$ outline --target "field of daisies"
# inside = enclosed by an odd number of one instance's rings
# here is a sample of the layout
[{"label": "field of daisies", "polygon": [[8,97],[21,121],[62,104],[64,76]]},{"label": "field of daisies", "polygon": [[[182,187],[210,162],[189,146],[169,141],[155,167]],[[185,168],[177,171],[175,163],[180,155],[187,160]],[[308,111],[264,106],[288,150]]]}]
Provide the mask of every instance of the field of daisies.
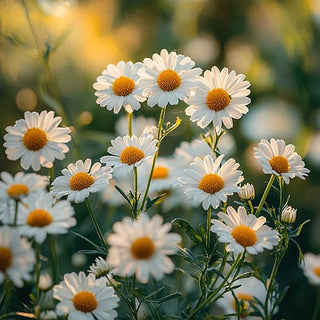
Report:
[{"label": "field of daisies", "polygon": [[[251,106],[256,87],[247,75],[219,61],[209,64],[210,60],[199,62],[199,51],[173,49],[169,44],[141,58],[118,59],[101,57],[104,66],[95,75],[84,95],[77,86],[78,104],[87,99],[96,101],[77,114],[77,103],[69,108],[67,91],[76,83],[77,71],[70,69],[64,86],[56,80],[63,77],[63,73],[53,75],[55,51],[67,41],[67,33],[55,41],[52,35],[44,42],[34,17],[35,1],[18,1],[17,6],[24,16],[23,28],[28,31],[34,44],[32,58],[41,64],[37,84],[41,104],[34,103],[34,90],[21,88],[15,100],[20,111],[14,116],[1,104],[2,146],[5,170],[0,171],[0,320],[31,319],[44,320],[181,319],[316,320],[320,320],[320,255],[306,245],[306,233],[314,221],[296,205],[317,197],[317,189],[309,186],[315,179],[298,146],[276,132],[273,137],[267,134],[250,145],[245,153],[236,146],[239,127],[254,110]],[[50,17],[57,12],[63,17],[69,8],[78,5],[71,1],[38,1],[36,5]],[[251,131],[264,131],[260,128],[281,126],[281,106],[272,108],[274,115],[256,122]],[[2,31],[6,41],[25,50],[31,45],[27,41]],[[302,297],[303,307],[296,303],[297,317],[287,312],[296,297]],[[13,54],[8,60],[8,74],[13,77],[10,61],[16,58]],[[100,129],[86,128],[93,121]],[[83,58],[80,64],[95,63],[95,58],[90,62]],[[259,173],[252,175],[250,165]]]}]

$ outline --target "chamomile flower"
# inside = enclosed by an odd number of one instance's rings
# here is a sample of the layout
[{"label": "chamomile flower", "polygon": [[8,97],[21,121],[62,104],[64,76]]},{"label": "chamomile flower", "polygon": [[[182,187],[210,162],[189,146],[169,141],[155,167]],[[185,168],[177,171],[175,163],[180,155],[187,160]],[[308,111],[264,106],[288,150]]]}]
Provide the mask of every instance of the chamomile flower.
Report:
[{"label": "chamomile flower", "polygon": [[251,91],[247,88],[251,85],[248,81],[244,81],[245,76],[242,74],[236,75],[235,71],[229,72],[228,68],[223,68],[221,72],[215,65],[210,71],[208,70],[204,72],[204,76],[199,79],[193,93],[186,102],[190,105],[185,111],[190,118],[192,122],[197,122],[197,125],[203,128],[207,127],[211,122],[218,129],[222,128],[222,124],[229,129],[233,127],[233,119],[238,119],[248,112],[247,106],[250,102],[248,96]]},{"label": "chamomile flower", "polygon": [[145,89],[143,94],[147,96],[148,98],[147,102],[148,106],[153,107],[157,104],[161,107],[166,107],[167,104],[174,105],[178,104],[179,100],[183,100],[188,97],[195,84],[195,79],[201,74],[202,70],[199,68],[193,68],[196,63],[189,58],[175,52],[169,52],[163,48],[159,54],[154,54],[151,59],[146,57],[143,62],[145,67],[139,70],[139,74],[141,78],[141,84]]},{"label": "chamomile flower", "polygon": [[318,286],[320,285],[320,255],[315,255],[311,253],[305,253],[304,255],[304,259],[300,266],[302,269],[309,282],[313,285]]},{"label": "chamomile flower", "polygon": [[110,270],[110,266],[107,263],[105,258],[102,258],[101,256],[96,258],[94,264],[91,265],[89,270],[89,274],[90,273],[94,274],[96,278],[99,278],[108,274]]},{"label": "chamomile flower", "polygon": [[91,193],[102,191],[106,188],[108,182],[112,177],[111,173],[112,169],[109,167],[101,167],[101,163],[96,163],[91,166],[91,159],[86,159],[85,161],[79,160],[74,164],[69,164],[67,168],[62,170],[63,176],[59,176],[53,181],[52,186],[51,193],[59,198],[66,196],[68,201],[79,203],[84,201],[89,195]]},{"label": "chamomile flower", "polygon": [[161,279],[164,275],[173,272],[174,265],[168,255],[174,254],[178,249],[177,245],[181,240],[180,235],[173,233],[168,233],[172,226],[168,223],[164,224],[161,216],[157,215],[150,219],[146,214],[142,213],[136,221],[128,217],[124,218],[122,222],[116,222],[113,227],[115,233],[110,235],[107,240],[110,246],[111,246],[107,258],[107,263],[113,268],[112,272],[121,276],[131,276],[135,274],[139,282],[147,283],[150,275],[157,280]]},{"label": "chamomile flower", "polygon": [[116,296],[113,288],[106,286],[106,278],[102,277],[97,280],[93,274],[86,276],[84,272],[80,272],[78,276],[74,271],[73,273],[65,274],[64,279],[59,285],[54,286],[53,290],[54,294],[53,293],[54,298],[60,301],[56,307],[57,316],[64,316],[68,315],[68,320],[73,320],[77,319],[86,320],[91,320],[95,319],[100,320],[111,320],[117,318],[117,313],[115,310],[118,304],[119,298]]},{"label": "chamomile flower", "polygon": [[262,166],[264,174],[273,174],[282,177],[286,184],[288,184],[290,180],[296,176],[304,180],[310,171],[306,168],[304,163],[299,155],[295,152],[295,148],[293,144],[286,145],[282,139],[271,139],[270,142],[264,139],[262,139],[257,148],[254,148],[254,155],[260,162]]},{"label": "chamomile flower", "polygon": [[216,160],[212,155],[207,155],[202,159],[198,157],[190,164],[190,168],[184,170],[184,174],[178,177],[178,180],[181,184],[188,199],[192,199],[193,205],[198,205],[202,204],[202,207],[206,210],[210,207],[217,208],[221,202],[227,201],[227,196],[240,191],[238,184],[243,181],[242,171],[238,170],[239,164],[236,163],[234,159],[230,159],[222,165],[223,155],[219,156]]},{"label": "chamomile flower", "polygon": [[245,207],[240,206],[237,211],[233,208],[229,206],[227,209],[227,214],[221,212],[217,214],[221,221],[217,219],[212,219],[211,231],[217,234],[219,242],[228,243],[227,250],[237,254],[241,253],[245,250],[250,254],[256,254],[260,253],[265,249],[271,249],[279,243],[279,236],[277,231],[272,229],[265,224],[266,218],[262,216],[257,218],[254,214],[247,214]]},{"label": "chamomile flower", "polygon": [[157,150],[157,142],[152,135],[143,135],[139,137],[139,138],[133,135],[132,137],[128,136],[118,137],[111,141],[112,146],[108,148],[108,152],[112,155],[110,156],[104,156],[99,160],[109,166],[113,166],[115,170],[116,169],[124,167],[129,168],[136,167],[140,165],[145,161],[152,157]]},{"label": "chamomile flower", "polygon": [[17,120],[14,126],[10,126],[6,128],[7,133],[4,137],[5,142],[4,145],[8,159],[13,160],[21,159],[20,163],[23,169],[28,170],[31,166],[34,171],[39,171],[41,166],[49,168],[53,166],[54,159],[64,159],[66,154],[69,150],[66,144],[72,139],[70,135],[71,130],[67,128],[58,127],[62,120],[61,117],[54,117],[54,111],[43,111],[40,113],[27,111],[24,115],[24,119]]},{"label": "chamomile flower", "polygon": [[16,287],[23,287],[23,280],[31,280],[30,272],[32,272],[36,260],[34,252],[31,247],[30,243],[25,239],[20,237],[16,230],[10,228],[6,226],[4,227],[0,227],[0,283],[2,283],[7,275]]},{"label": "chamomile flower", "polygon": [[138,70],[142,67],[142,63],[136,63],[120,61],[117,65],[110,64],[107,67],[97,79],[97,82],[93,84],[93,88],[97,90],[94,94],[98,97],[96,103],[102,107],[106,107],[109,111],[113,110],[117,115],[123,106],[126,110],[126,111],[131,113],[134,110],[138,110],[141,106],[140,102],[145,101],[145,97],[142,94],[143,89],[139,83],[139,79]]},{"label": "chamomile flower", "polygon": [[64,200],[62,201],[56,202],[51,194],[47,193],[42,196],[33,195],[27,198],[25,202],[18,205],[18,218],[19,232],[23,235],[33,239],[39,244],[43,243],[47,236],[47,234],[62,234],[67,233],[68,229],[76,225],[76,221],[74,217],[74,210],[70,203]]}]

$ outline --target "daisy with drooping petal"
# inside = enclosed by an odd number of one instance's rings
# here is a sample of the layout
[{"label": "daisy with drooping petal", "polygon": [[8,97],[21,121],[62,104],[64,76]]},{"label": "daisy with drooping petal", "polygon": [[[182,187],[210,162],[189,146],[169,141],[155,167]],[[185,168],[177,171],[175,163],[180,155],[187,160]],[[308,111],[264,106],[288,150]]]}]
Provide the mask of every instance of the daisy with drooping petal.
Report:
[{"label": "daisy with drooping petal", "polygon": [[262,139],[257,148],[254,148],[254,155],[260,162],[263,168],[264,174],[273,174],[282,177],[286,184],[288,184],[290,180],[296,176],[304,180],[307,175],[310,171],[306,168],[304,163],[299,155],[295,152],[295,148],[293,144],[286,145],[282,139],[271,139],[270,142],[264,139]]},{"label": "daisy with drooping petal", "polygon": [[133,112],[133,110],[137,110],[141,107],[140,102],[145,101],[145,97],[142,95],[143,89],[139,83],[139,79],[138,70],[142,68],[142,63],[136,63],[120,61],[117,65],[110,64],[107,67],[97,79],[97,82],[93,84],[93,88],[97,90],[94,94],[98,97],[96,103],[102,107],[106,107],[109,111],[113,110],[117,115],[123,106],[127,112]]},{"label": "daisy with drooping petal", "polygon": [[42,196],[33,195],[27,198],[25,202],[18,205],[18,218],[19,232],[23,235],[34,239],[39,244],[43,243],[47,236],[47,234],[62,234],[67,233],[68,229],[76,225],[76,221],[74,217],[74,210],[70,203],[64,200],[55,203],[55,201],[52,195],[47,193]]},{"label": "daisy with drooping petal", "polygon": [[23,280],[31,280],[30,272],[32,272],[34,265],[36,261],[34,252],[31,247],[30,243],[25,239],[20,237],[16,230],[10,228],[6,226],[4,227],[0,227],[0,283],[2,283],[7,275],[16,287],[23,287]]},{"label": "daisy with drooping petal", "polygon": [[311,253],[305,253],[303,262],[300,264],[300,268],[302,269],[310,284],[317,286],[319,286],[320,284],[320,255],[315,255]]},{"label": "daisy with drooping petal", "polygon": [[108,182],[112,177],[111,173],[112,169],[109,167],[104,167],[102,168],[100,163],[95,163],[91,168],[91,159],[86,159],[85,162],[79,160],[74,164],[69,164],[67,168],[62,170],[63,176],[59,176],[53,181],[52,186],[51,193],[59,198],[66,196],[68,201],[79,203],[84,201],[89,195],[91,193],[102,191],[106,188]]},{"label": "daisy with drooping petal", "polygon": [[24,119],[17,120],[14,126],[10,126],[6,128],[7,133],[4,137],[5,142],[4,145],[9,160],[16,160],[21,158],[20,163],[23,169],[28,170],[31,166],[34,171],[39,171],[41,166],[49,168],[53,166],[54,159],[63,160],[69,149],[66,144],[72,139],[70,135],[71,130],[67,128],[58,127],[62,120],[61,117],[54,117],[54,111],[43,111],[40,113],[27,111],[24,115]]},{"label": "daisy with drooping petal", "polygon": [[126,135],[128,136],[118,137],[111,141],[112,146],[108,148],[108,152],[112,155],[110,156],[104,156],[99,160],[109,166],[112,166],[116,169],[123,167],[132,168],[133,166],[137,167],[143,162],[147,160],[154,155],[157,150],[157,142],[152,135],[144,135],[139,137]]},{"label": "daisy with drooping petal", "polygon": [[237,254],[241,253],[245,250],[250,254],[256,254],[260,253],[265,249],[271,249],[278,244],[279,240],[278,232],[265,225],[266,218],[261,216],[257,218],[254,214],[247,214],[245,207],[240,206],[237,211],[233,208],[229,206],[227,209],[227,214],[222,212],[218,213],[218,216],[222,221],[216,219],[212,219],[211,231],[217,234],[219,242],[228,243],[227,250]]},{"label": "daisy with drooping petal", "polygon": [[117,318],[117,313],[115,310],[118,304],[119,298],[116,296],[113,288],[106,286],[106,278],[102,277],[97,280],[93,274],[86,276],[84,272],[80,272],[78,276],[74,271],[73,273],[65,274],[64,279],[59,285],[54,286],[53,291],[54,298],[60,301],[56,307],[57,316],[64,316],[68,315],[68,320],[111,320]]},{"label": "daisy with drooping petal", "polygon": [[150,275],[157,280],[161,279],[164,275],[173,272],[174,265],[168,255],[174,254],[178,249],[177,245],[181,240],[180,235],[173,233],[169,233],[171,226],[169,223],[163,224],[163,219],[159,214],[150,219],[146,214],[142,213],[136,221],[128,217],[124,218],[122,222],[116,222],[113,227],[115,233],[110,235],[107,240],[111,247],[107,259],[107,263],[113,268],[112,272],[121,276],[131,276],[135,274],[139,282],[147,283]]},{"label": "daisy with drooping petal", "polygon": [[153,107],[157,104],[161,107],[166,107],[167,104],[174,105],[178,104],[179,100],[183,100],[188,97],[195,84],[196,78],[201,74],[202,70],[199,68],[193,68],[196,63],[189,58],[175,52],[169,52],[163,48],[159,54],[153,54],[152,59],[148,58],[143,59],[144,67],[138,71],[141,78],[140,83],[145,89],[143,94],[147,96],[148,98],[147,102],[148,106]]},{"label": "daisy with drooping petal", "polygon": [[210,206],[215,209],[219,206],[221,202],[227,201],[227,196],[240,191],[240,187],[238,186],[243,180],[242,171],[238,170],[239,165],[234,159],[230,159],[222,165],[221,164],[224,156],[222,155],[215,159],[212,155],[207,155],[202,159],[198,157],[190,164],[190,169],[185,169],[184,174],[178,177],[178,180],[181,184],[187,197],[192,200],[194,205],[198,205],[202,204],[202,206],[206,211]]},{"label": "daisy with drooping petal", "polygon": [[223,68],[221,72],[215,65],[210,71],[208,70],[204,72],[204,77],[202,77],[198,80],[197,85],[193,93],[186,102],[190,105],[185,111],[190,118],[192,122],[197,122],[197,125],[204,129],[206,127],[212,122],[214,126],[218,129],[222,128],[222,124],[229,129],[233,126],[233,119],[238,119],[248,112],[247,106],[251,100],[247,97],[251,91],[247,88],[251,85],[248,81],[244,81],[245,77],[242,73],[238,75],[233,71],[229,72],[228,68]]}]

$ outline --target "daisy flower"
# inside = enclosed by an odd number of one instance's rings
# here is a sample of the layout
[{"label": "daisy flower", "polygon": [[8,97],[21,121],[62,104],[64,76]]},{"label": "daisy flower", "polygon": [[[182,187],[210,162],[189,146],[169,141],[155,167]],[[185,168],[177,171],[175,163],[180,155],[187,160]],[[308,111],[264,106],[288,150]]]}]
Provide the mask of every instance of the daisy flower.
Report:
[{"label": "daisy flower", "polygon": [[56,307],[57,316],[64,316],[68,315],[68,320],[91,320],[95,319],[100,320],[111,320],[117,318],[117,313],[114,309],[117,307],[119,299],[115,294],[113,287],[106,287],[106,278],[102,277],[97,280],[93,274],[86,276],[84,272],[80,272],[78,276],[74,271],[73,273],[65,274],[64,279],[59,285],[54,286],[53,291],[53,297],[60,301]]},{"label": "daisy flower", "polygon": [[111,173],[112,169],[109,167],[105,167],[101,168],[101,163],[95,163],[91,168],[91,159],[86,159],[85,161],[79,160],[74,164],[69,164],[67,168],[62,170],[63,176],[59,176],[53,181],[51,191],[52,194],[59,198],[66,196],[68,201],[79,203],[84,201],[89,195],[91,193],[102,191],[106,188],[108,182],[112,177]]},{"label": "daisy flower", "polygon": [[[153,118],[146,118],[143,116],[137,116],[139,117],[134,117],[132,120],[132,135],[139,136],[143,135],[146,127],[153,127],[157,125],[156,120]],[[117,120],[115,124],[115,130],[116,134],[120,136],[124,136],[128,134],[128,118],[129,117],[125,116]]]},{"label": "daisy flower", "polygon": [[300,156],[295,152],[295,148],[293,144],[286,145],[282,139],[271,139],[270,142],[264,139],[262,139],[257,148],[254,148],[254,155],[260,162],[263,168],[263,172],[266,174],[273,174],[282,177],[286,184],[288,184],[290,179],[297,177],[304,180],[307,175],[310,171],[304,167],[305,165]]},{"label": "daisy flower", "polygon": [[113,145],[106,150],[112,155],[110,156],[104,156],[99,160],[109,166],[112,166],[116,169],[124,167],[129,168],[136,167],[140,165],[145,161],[152,157],[157,150],[156,146],[158,141],[154,139],[153,135],[143,135],[139,137],[133,135],[132,138],[128,135],[123,137],[118,137],[110,142]]},{"label": "daisy flower", "polygon": [[94,94],[98,97],[96,103],[102,107],[106,107],[109,111],[113,110],[117,115],[123,106],[126,110],[126,111],[131,113],[135,110],[137,110],[141,107],[140,102],[145,101],[145,97],[142,95],[143,89],[139,83],[139,79],[138,70],[142,67],[142,63],[136,63],[120,61],[117,65],[110,64],[107,67],[97,79],[97,82],[93,84],[93,88],[97,90]]},{"label": "daisy flower", "polygon": [[33,270],[34,265],[36,261],[34,252],[31,247],[30,243],[24,238],[20,238],[18,233],[13,229],[6,226],[0,228],[0,283],[2,283],[7,275],[16,287],[23,287],[23,280],[30,280],[31,278],[30,274]]},{"label": "daisy flower", "polygon": [[110,270],[110,266],[107,264],[106,259],[101,257],[97,257],[95,260],[94,265],[93,263],[90,267],[89,272],[90,273],[94,274],[96,278],[99,278],[104,276],[108,274]]},{"label": "daisy flower", "polygon": [[70,150],[65,144],[71,140],[70,134],[71,130],[67,128],[58,127],[62,120],[61,117],[54,117],[54,111],[43,111],[40,113],[28,111],[24,113],[24,119],[17,120],[14,126],[10,126],[5,129],[8,133],[4,136],[5,144],[4,142],[5,151],[9,160],[16,160],[21,158],[20,164],[22,168],[26,170],[31,167],[35,171],[39,171],[41,166],[48,168],[52,167],[55,158],[60,160],[65,158],[65,154]]},{"label": "daisy flower", "polygon": [[300,264],[300,268],[302,269],[310,284],[317,286],[319,286],[320,284],[320,255],[315,255],[311,253],[308,253],[304,254],[304,259],[302,263]]},{"label": "daisy flower", "polygon": [[227,196],[240,191],[238,184],[243,181],[242,171],[238,170],[239,165],[234,159],[230,159],[222,165],[221,164],[224,156],[222,155],[215,159],[212,155],[207,155],[203,159],[196,157],[193,163],[190,164],[190,169],[183,170],[184,174],[178,177],[178,180],[181,184],[188,199],[192,199],[193,205],[198,205],[202,204],[202,206],[206,211],[210,207],[217,208],[221,202],[227,201]]},{"label": "daisy flower", "polygon": [[166,107],[168,103],[171,105],[178,105],[179,100],[183,100],[188,97],[195,84],[195,79],[201,74],[202,70],[199,68],[193,68],[196,64],[189,57],[173,52],[167,53],[169,52],[163,48],[159,54],[154,54],[151,59],[146,57],[143,62],[144,64],[144,68],[139,70],[139,74],[141,78],[141,84],[145,89],[143,94],[148,97],[147,103],[149,107],[153,107],[157,104],[161,107]]},{"label": "daisy flower", "polygon": [[[223,297],[217,301],[217,305],[222,308],[225,314],[233,314],[237,312],[237,304],[235,298],[236,297],[241,308],[241,314],[240,318],[248,320],[257,320],[261,319],[261,317],[250,315],[255,312],[253,306],[259,310],[263,316],[263,308],[254,300],[257,299],[263,303],[265,300],[267,292],[265,287],[263,283],[255,277],[250,277],[237,280],[231,285],[234,287],[241,286],[233,290],[233,295],[231,291],[227,292]],[[235,315],[236,316],[230,316],[229,320],[236,320],[239,318]]]},{"label": "daisy flower", "polygon": [[241,253],[245,250],[250,254],[257,254],[261,252],[265,249],[271,249],[278,244],[279,240],[278,232],[265,225],[266,219],[265,217],[257,217],[252,214],[247,214],[245,207],[240,206],[237,211],[233,208],[229,206],[227,209],[227,214],[222,212],[218,213],[218,216],[222,221],[216,219],[212,219],[211,231],[217,234],[219,242],[228,243],[227,250],[237,254]]},{"label": "daisy flower", "polygon": [[186,102],[190,105],[185,111],[190,118],[192,122],[197,122],[198,127],[205,128],[212,122],[214,126],[218,129],[222,128],[222,124],[229,129],[233,126],[233,119],[239,119],[244,113],[245,115],[248,111],[247,105],[251,102],[248,96],[251,91],[247,88],[251,85],[248,81],[244,81],[245,76],[242,74],[236,75],[235,71],[229,72],[228,68],[223,68],[221,72],[215,65],[210,71],[208,70],[204,72],[204,76],[199,79],[193,93]]},{"label": "daisy flower", "polygon": [[47,234],[61,234],[66,233],[68,229],[76,225],[76,221],[74,217],[74,209],[68,201],[60,201],[56,203],[52,195],[47,193],[42,196],[34,195],[28,197],[24,203],[20,203],[18,207],[18,219],[17,223],[19,227],[20,234],[34,239],[39,244],[43,243],[47,236]]},{"label": "daisy flower", "polygon": [[111,246],[107,258],[107,263],[113,268],[112,272],[121,276],[131,276],[135,274],[138,280],[143,283],[147,283],[150,275],[157,280],[161,279],[164,275],[173,272],[174,265],[167,255],[174,254],[178,249],[177,245],[181,240],[180,235],[173,233],[169,233],[171,226],[169,223],[163,224],[163,219],[159,214],[150,219],[146,214],[142,213],[136,221],[128,217],[124,218],[122,222],[116,222],[113,227],[115,233],[110,235],[107,240],[110,246]]}]

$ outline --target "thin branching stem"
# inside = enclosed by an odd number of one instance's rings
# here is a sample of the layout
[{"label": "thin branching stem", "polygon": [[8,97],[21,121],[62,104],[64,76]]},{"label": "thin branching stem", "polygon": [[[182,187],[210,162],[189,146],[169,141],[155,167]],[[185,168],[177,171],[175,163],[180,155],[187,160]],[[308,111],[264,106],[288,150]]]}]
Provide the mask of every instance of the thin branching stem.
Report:
[{"label": "thin branching stem", "polygon": [[259,216],[263,206],[269,193],[274,181],[275,177],[276,176],[272,175],[271,176],[264,192],[257,209],[256,212],[256,216]]}]

